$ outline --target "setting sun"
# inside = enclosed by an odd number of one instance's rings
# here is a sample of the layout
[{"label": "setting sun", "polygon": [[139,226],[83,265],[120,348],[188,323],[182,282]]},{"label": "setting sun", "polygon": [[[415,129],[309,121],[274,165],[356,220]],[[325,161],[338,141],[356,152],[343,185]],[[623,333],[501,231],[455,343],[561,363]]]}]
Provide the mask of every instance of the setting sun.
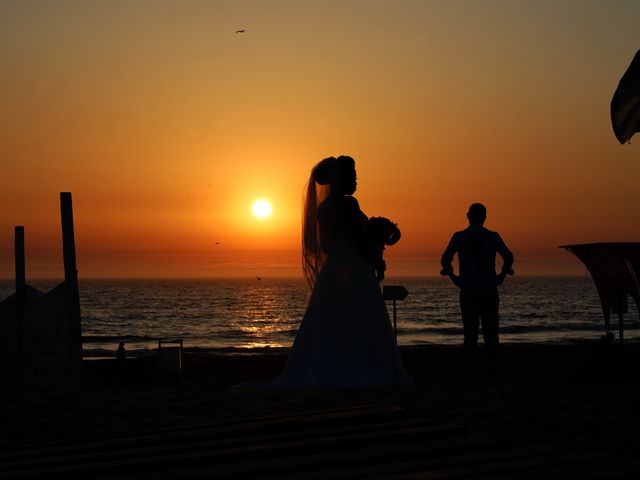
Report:
[{"label": "setting sun", "polygon": [[257,218],[264,219],[270,216],[272,211],[272,207],[270,202],[265,199],[258,199],[253,203],[252,210],[253,213]]}]

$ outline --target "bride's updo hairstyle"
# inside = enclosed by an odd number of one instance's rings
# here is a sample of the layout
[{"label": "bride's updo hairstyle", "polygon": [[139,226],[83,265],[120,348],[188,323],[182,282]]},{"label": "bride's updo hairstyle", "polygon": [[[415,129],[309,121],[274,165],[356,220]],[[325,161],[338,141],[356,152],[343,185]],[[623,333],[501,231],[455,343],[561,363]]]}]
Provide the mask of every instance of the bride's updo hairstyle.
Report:
[{"label": "bride's updo hairstyle", "polygon": [[352,171],[355,167],[355,160],[349,156],[342,155],[338,157],[328,157],[319,162],[314,168],[312,172],[312,177],[315,182],[321,185],[326,185],[339,182],[345,173]]}]

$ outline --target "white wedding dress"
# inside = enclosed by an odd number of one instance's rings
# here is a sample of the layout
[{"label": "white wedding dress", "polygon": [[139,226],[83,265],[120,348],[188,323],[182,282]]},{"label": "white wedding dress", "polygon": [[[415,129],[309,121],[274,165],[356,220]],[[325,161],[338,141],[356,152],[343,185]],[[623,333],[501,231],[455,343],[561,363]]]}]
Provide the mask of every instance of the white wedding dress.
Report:
[{"label": "white wedding dress", "polygon": [[[323,386],[346,387],[377,385],[413,385],[413,380],[403,367],[395,341],[387,309],[372,265],[359,248],[351,228],[337,221],[335,231],[335,240],[321,270],[318,274],[310,299],[283,372],[274,382],[279,387],[306,387]],[[358,209],[359,214],[366,218]]]}]

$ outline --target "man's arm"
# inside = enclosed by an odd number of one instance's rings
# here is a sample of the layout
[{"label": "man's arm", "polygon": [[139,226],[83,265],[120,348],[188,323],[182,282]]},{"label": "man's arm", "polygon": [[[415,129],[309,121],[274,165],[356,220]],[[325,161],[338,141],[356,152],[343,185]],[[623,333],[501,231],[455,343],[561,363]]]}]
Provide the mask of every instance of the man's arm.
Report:
[{"label": "man's arm", "polygon": [[443,254],[441,258],[441,264],[442,268],[440,272],[441,276],[449,276],[455,285],[460,286],[459,276],[455,275],[454,270],[452,264],[453,259],[458,249],[457,245],[456,236],[454,235],[450,240],[448,245]]},{"label": "man's arm", "polygon": [[503,263],[500,275],[504,276],[508,275],[512,275],[515,273],[512,268],[514,260],[513,254],[508,248],[498,233],[497,236],[497,244],[496,249],[502,258],[503,259]]}]

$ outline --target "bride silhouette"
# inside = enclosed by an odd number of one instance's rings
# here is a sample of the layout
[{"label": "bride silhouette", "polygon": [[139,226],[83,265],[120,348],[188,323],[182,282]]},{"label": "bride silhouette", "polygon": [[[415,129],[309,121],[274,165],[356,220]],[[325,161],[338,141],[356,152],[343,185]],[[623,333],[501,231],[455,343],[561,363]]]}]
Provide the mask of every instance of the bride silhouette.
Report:
[{"label": "bride silhouette", "polygon": [[307,185],[304,205],[302,239],[304,272],[311,291],[310,299],[283,372],[275,381],[277,385],[294,387],[327,386],[410,385],[413,381],[403,368],[390,323],[388,314],[373,265],[366,230],[368,219],[353,196],[357,185],[354,159],[347,156],[325,158],[314,167]]}]

